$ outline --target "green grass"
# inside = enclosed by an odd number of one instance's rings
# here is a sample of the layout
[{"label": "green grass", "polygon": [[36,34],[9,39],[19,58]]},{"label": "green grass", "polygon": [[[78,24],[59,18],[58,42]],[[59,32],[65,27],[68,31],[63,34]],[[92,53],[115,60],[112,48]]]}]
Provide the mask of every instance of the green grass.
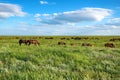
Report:
[{"label": "green grass", "polygon": [[[73,39],[67,40],[61,40],[59,39],[63,36],[55,36],[53,40],[49,40],[43,39],[46,37],[45,36],[40,38],[38,37],[27,36],[27,37],[22,36],[16,39],[16,37],[14,36],[2,36],[0,40],[0,80],[120,80],[120,42],[118,41],[113,42],[116,46],[116,48],[105,48],[103,44],[110,41],[108,40],[114,37],[120,37],[118,36],[94,36],[100,38],[100,40],[89,39],[87,40],[71,40]],[[27,39],[36,38],[42,44],[39,46],[32,45],[28,46],[24,45],[20,46],[18,44],[18,40],[23,37]],[[85,42],[88,42],[93,44],[96,46],[92,47],[82,47],[81,44]],[[59,41],[63,41],[67,43],[68,44],[64,46],[60,45],[57,45],[58,40]],[[70,42],[75,44],[75,46],[70,46]],[[67,36],[67,38],[72,38],[69,36]],[[90,36],[89,38],[93,38],[93,36]]]}]

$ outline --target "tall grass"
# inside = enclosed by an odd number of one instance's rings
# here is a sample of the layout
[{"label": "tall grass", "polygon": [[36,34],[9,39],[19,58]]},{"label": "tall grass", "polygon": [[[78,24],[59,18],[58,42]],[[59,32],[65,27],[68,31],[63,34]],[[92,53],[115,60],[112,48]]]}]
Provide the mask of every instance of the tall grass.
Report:
[{"label": "tall grass", "polygon": [[[113,49],[109,48],[105,48],[103,44],[113,37],[104,37],[106,38],[99,37],[101,38],[100,42],[98,39],[98,43],[96,40],[77,41],[73,40],[62,40],[63,41],[67,43],[68,44],[64,46],[60,45],[57,45],[57,41],[61,41],[59,38],[61,37],[54,37],[54,39],[52,40],[45,40],[43,37],[39,39],[38,37],[38,39],[41,44],[40,46],[31,45],[29,46],[24,45],[20,46],[18,44],[18,40],[20,39],[7,39],[10,38],[12,37],[3,37],[6,39],[0,40],[0,80],[119,80],[120,78],[120,50],[118,45],[117,48]],[[95,44],[97,45],[94,47],[82,47],[80,44],[84,42],[89,42]],[[71,43],[76,43],[76,45],[74,46],[70,46],[69,44]],[[116,44],[120,44],[118,41],[114,43]],[[101,45],[100,43],[101,41]]]}]

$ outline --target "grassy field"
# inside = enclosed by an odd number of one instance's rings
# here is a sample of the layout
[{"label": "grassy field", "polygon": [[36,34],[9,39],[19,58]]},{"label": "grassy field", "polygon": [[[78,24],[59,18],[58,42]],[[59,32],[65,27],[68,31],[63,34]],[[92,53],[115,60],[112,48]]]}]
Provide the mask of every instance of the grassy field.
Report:
[{"label": "grassy field", "polygon": [[[0,80],[120,80],[120,41],[118,40],[114,41],[110,41],[110,39],[115,38],[120,38],[120,36],[78,36],[82,38],[81,40],[75,40],[70,38],[74,37],[76,36],[1,36],[0,39]],[[39,41],[41,45],[37,46],[33,45],[27,46],[23,44],[22,46],[19,46],[18,42],[20,38],[27,39],[35,39]],[[106,48],[105,49],[104,44],[108,42],[111,42],[115,44],[115,48]],[[89,43],[94,44],[94,47],[84,47],[80,45],[83,43]],[[60,45],[56,44],[60,41],[64,42],[67,44],[65,45]],[[53,37],[53,39],[44,39],[47,37]],[[87,37],[89,39],[83,39]],[[62,40],[61,39],[61,38],[66,38]],[[71,46],[70,44],[75,44]]]}]

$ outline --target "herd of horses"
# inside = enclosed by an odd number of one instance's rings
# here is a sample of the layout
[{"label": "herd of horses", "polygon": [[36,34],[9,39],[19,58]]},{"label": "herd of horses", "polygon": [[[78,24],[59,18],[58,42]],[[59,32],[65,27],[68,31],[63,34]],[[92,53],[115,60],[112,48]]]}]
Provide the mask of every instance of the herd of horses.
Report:
[{"label": "herd of horses", "polygon": [[[19,42],[20,47],[22,44],[29,45],[33,44],[36,45],[40,45],[40,44],[37,40],[33,40],[29,39],[28,40],[24,39],[20,39]],[[111,43],[105,43],[104,46],[106,47],[115,48],[115,44]],[[94,47],[94,44],[86,43],[82,43],[81,46],[87,46]],[[59,44],[57,45],[66,45],[66,43],[62,41],[57,43]],[[73,46],[75,44],[72,43],[69,45]]]}]

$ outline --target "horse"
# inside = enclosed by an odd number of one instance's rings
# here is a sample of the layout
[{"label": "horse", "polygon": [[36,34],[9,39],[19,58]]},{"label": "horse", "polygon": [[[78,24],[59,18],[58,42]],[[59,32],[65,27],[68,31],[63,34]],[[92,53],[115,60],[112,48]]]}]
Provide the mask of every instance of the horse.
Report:
[{"label": "horse", "polygon": [[27,45],[28,41],[27,43],[27,40],[24,39],[20,39],[19,42],[20,47],[22,43],[23,44]]},{"label": "horse", "polygon": [[28,45],[34,44],[35,45],[40,45],[40,43],[36,40],[27,40]]},{"label": "horse", "polygon": [[66,45],[66,43],[64,42],[58,42],[58,45]]},{"label": "horse", "polygon": [[94,47],[94,44],[86,43],[82,43],[82,46],[89,46]]},{"label": "horse", "polygon": [[115,45],[112,43],[105,43],[104,46],[106,47],[115,48]]}]

